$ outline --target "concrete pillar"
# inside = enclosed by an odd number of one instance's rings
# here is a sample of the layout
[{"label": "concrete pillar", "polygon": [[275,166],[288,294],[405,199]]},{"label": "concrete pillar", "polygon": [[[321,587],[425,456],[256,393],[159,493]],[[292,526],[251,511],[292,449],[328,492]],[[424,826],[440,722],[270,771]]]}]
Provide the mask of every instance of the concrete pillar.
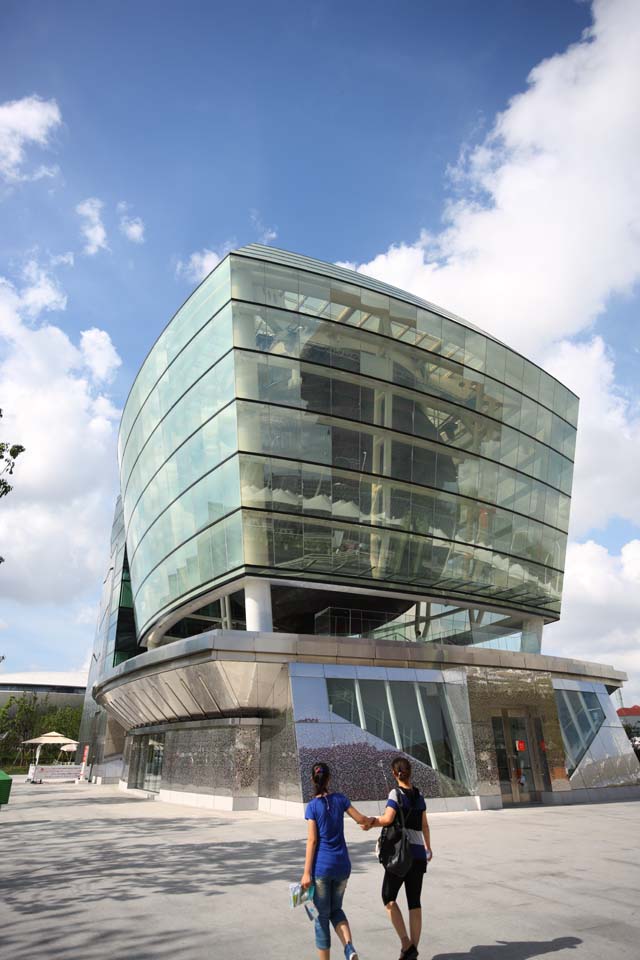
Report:
[{"label": "concrete pillar", "polygon": [[255,578],[247,578],[244,583],[246,630],[254,632],[272,632],[273,628],[271,597],[271,588],[269,582]]},{"label": "concrete pillar", "polygon": [[531,618],[523,622],[522,631],[521,651],[524,653],[541,653],[541,648],[544,623],[543,618]]}]

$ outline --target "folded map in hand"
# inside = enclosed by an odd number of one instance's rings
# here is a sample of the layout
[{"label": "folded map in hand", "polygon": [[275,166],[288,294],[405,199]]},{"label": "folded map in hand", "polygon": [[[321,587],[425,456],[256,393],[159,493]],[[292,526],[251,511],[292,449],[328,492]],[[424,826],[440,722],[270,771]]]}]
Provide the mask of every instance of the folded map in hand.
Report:
[{"label": "folded map in hand", "polygon": [[303,890],[301,885],[298,881],[297,883],[289,883],[290,906],[293,910],[295,907],[313,899],[314,891],[314,886],[313,882],[306,890]]}]

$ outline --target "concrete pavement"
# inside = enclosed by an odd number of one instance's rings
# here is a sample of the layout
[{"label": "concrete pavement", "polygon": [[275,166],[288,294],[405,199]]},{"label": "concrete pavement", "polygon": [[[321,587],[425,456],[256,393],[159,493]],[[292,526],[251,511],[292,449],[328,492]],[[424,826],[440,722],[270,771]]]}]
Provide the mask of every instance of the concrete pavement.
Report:
[{"label": "concrete pavement", "polygon": [[[215,813],[128,797],[115,788],[84,785],[33,785],[14,782],[10,805],[0,811],[0,957],[7,960],[170,960],[314,958],[313,929],[301,910],[289,911],[287,883],[300,877],[304,851],[305,824],[260,813]],[[504,811],[431,815],[434,857],[424,888],[425,928],[420,953],[423,960],[527,960],[555,953],[559,960],[636,960],[640,955],[640,911],[637,906],[640,881],[640,802],[558,808],[535,807]],[[344,903],[362,960],[396,960],[399,950],[380,900],[381,869],[373,855],[374,832],[365,835],[349,820],[346,830],[354,867]],[[335,945],[332,956],[343,956]]]}]

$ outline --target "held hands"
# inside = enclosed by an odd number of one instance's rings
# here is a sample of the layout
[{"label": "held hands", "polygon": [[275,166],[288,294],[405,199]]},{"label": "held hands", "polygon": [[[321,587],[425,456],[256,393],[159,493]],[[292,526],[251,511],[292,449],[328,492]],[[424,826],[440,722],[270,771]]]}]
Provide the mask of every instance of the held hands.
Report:
[{"label": "held hands", "polygon": [[376,821],[376,817],[365,817],[363,821],[360,825],[362,830],[367,831],[371,829],[375,825]]}]

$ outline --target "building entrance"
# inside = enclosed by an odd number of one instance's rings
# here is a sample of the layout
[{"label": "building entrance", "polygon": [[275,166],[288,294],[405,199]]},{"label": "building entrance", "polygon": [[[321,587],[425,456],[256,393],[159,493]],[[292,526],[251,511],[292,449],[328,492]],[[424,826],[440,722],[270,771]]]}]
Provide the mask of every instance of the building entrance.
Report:
[{"label": "building entrance", "polygon": [[164,733],[154,735],[138,735],[133,738],[131,766],[128,784],[128,788],[134,788],[156,793],[160,790],[162,767],[164,752]]},{"label": "building entrance", "polygon": [[509,709],[501,711],[499,715],[492,716],[492,722],[502,799],[504,805],[541,802],[541,795],[544,790],[550,790],[550,781],[546,760],[542,724],[540,718],[531,716],[526,710]]}]

